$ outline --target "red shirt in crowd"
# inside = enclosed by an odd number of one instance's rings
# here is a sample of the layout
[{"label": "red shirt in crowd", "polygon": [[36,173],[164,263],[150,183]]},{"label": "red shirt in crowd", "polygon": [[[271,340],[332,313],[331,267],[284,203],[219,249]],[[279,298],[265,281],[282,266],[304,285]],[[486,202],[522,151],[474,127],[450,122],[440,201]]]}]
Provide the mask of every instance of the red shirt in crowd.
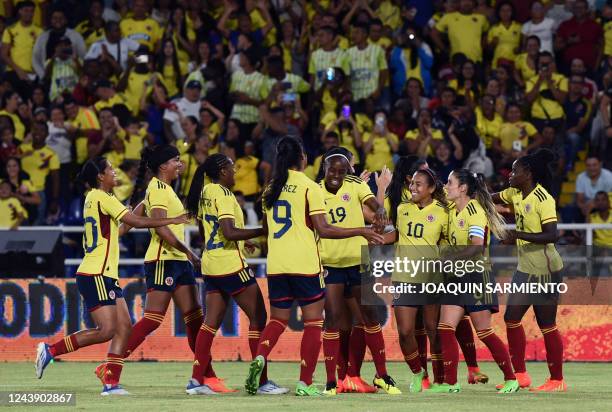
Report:
[{"label": "red shirt in crowd", "polygon": [[[559,27],[557,33],[566,43],[566,47],[561,54],[564,62],[569,66],[573,58],[580,58],[589,70],[594,70],[596,63],[599,48],[595,46],[601,45],[603,34],[602,27],[592,19],[588,18],[579,23],[575,17],[562,23]],[[577,38],[578,42],[571,44],[569,43],[571,38]]]}]

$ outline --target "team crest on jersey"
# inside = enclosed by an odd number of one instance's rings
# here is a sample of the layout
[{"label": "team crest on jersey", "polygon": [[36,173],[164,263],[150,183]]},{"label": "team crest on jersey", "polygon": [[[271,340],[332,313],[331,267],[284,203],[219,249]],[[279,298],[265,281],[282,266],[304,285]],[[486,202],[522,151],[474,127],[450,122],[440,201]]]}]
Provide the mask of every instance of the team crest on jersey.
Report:
[{"label": "team crest on jersey", "polygon": [[341,198],[342,198],[343,201],[347,202],[351,201],[349,200],[351,199],[349,194],[348,193],[344,193]]},{"label": "team crest on jersey", "polygon": [[108,294],[108,295],[110,299],[110,300],[114,300],[115,298],[115,292],[111,290]]},{"label": "team crest on jersey", "polygon": [[393,299],[397,300],[400,299],[401,295],[401,293],[397,292],[396,291],[393,295]]},{"label": "team crest on jersey", "polygon": [[165,280],[166,285],[168,286],[172,286],[174,282],[173,278],[171,277],[167,277]]},{"label": "team crest on jersey", "polygon": [[461,228],[464,228],[465,224],[465,220],[464,219],[460,219],[458,222],[458,226]]},{"label": "team crest on jersey", "polygon": [[525,207],[525,212],[528,213],[531,211],[531,206],[530,204],[526,204]]},{"label": "team crest on jersey", "polygon": [[429,214],[427,217],[427,221],[431,223],[432,222],[434,222],[435,218],[433,214]]}]

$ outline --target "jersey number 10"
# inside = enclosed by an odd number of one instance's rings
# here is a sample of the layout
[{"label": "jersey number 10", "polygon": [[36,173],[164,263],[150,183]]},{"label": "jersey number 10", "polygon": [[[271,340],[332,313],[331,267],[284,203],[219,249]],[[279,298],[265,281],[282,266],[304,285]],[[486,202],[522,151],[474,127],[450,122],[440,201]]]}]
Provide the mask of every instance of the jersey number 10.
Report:
[{"label": "jersey number 10", "polygon": [[420,223],[415,224],[413,229],[413,222],[409,222],[407,228],[407,236],[412,236],[416,238],[421,238],[423,237],[424,225]]}]

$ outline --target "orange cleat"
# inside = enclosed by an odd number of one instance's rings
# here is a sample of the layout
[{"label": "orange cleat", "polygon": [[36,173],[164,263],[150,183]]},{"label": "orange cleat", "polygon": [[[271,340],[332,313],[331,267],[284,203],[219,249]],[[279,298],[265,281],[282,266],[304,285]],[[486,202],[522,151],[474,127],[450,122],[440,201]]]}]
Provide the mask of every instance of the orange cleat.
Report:
[{"label": "orange cleat", "polygon": [[337,382],[336,392],[337,394],[341,393],[346,392],[344,389],[344,380],[339,379]]},{"label": "orange cleat", "polygon": [[238,392],[238,390],[229,388],[226,386],[223,379],[216,377],[205,377],[203,384],[208,386],[212,391],[219,393],[231,393]]},{"label": "orange cleat", "polygon": [[[531,378],[528,372],[515,372],[515,375],[521,389],[528,388],[531,386]],[[496,389],[501,389],[504,385],[503,383],[501,384],[496,385]]]},{"label": "orange cleat", "polygon": [[567,386],[564,380],[553,380],[548,378],[546,382],[542,385],[538,387],[530,388],[529,391],[532,392],[567,392]]},{"label": "orange cleat", "polygon": [[422,380],[422,389],[425,390],[430,389],[431,385],[430,381],[428,377],[424,377]]},{"label": "orange cleat", "polygon": [[488,382],[489,378],[485,373],[480,372],[479,367],[468,367],[468,384],[476,384],[480,383],[485,384]]},{"label": "orange cleat", "polygon": [[344,392],[363,393],[376,393],[377,391],[376,387],[368,384],[359,376],[351,377],[347,375],[343,383],[344,388]]},{"label": "orange cleat", "polygon": [[96,377],[102,382],[103,386],[105,383],[104,379],[107,371],[106,367],[106,363],[102,363],[95,368],[95,373]]}]

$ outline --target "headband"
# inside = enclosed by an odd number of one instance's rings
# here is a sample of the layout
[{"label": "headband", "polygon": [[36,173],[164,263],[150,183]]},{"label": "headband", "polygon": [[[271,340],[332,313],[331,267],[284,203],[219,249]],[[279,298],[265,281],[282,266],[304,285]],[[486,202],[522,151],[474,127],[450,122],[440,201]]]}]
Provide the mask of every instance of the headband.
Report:
[{"label": "headband", "polygon": [[325,161],[333,157],[340,157],[344,158],[350,165],[350,161],[345,155],[338,153],[333,153],[335,154],[331,154],[326,157],[325,156]]}]

